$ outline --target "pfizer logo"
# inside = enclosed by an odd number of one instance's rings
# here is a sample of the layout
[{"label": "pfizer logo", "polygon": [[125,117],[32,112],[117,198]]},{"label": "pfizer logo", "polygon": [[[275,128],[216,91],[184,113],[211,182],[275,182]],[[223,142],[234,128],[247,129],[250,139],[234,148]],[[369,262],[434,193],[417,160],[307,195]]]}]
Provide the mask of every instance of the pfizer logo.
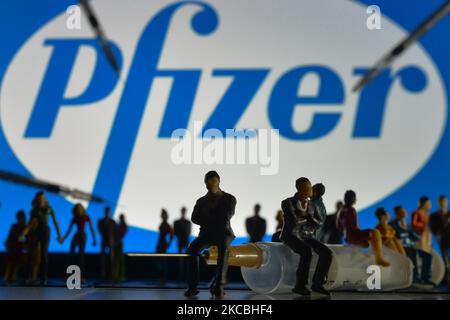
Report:
[{"label": "pfizer logo", "polygon": [[[412,48],[388,70],[362,91],[355,94],[350,90],[365,69],[369,67],[389,48],[407,33],[395,22],[384,16],[382,30],[370,31],[366,28],[366,7],[355,2],[315,0],[289,0],[207,1],[199,2],[94,0],[93,4],[121,61],[122,69],[119,81],[104,65],[98,51],[89,40],[93,37],[86,20],[82,20],[82,30],[66,29],[66,16],[63,12],[40,29],[25,43],[10,64],[3,83],[1,113],[2,128],[12,150],[25,167],[35,176],[98,193],[125,210],[131,225],[157,230],[160,208],[167,207],[172,219],[178,216],[179,208],[184,204],[191,210],[196,199],[205,193],[203,178],[205,171],[215,168],[222,176],[222,189],[237,196],[236,216],[232,223],[237,235],[245,235],[244,218],[251,214],[254,203],[261,203],[263,216],[268,217],[268,233],[275,228],[274,216],[282,199],[294,194],[294,180],[303,175],[326,185],[325,203],[330,210],[348,187],[358,191],[358,207],[364,208],[381,200],[408,182],[427,162],[440,141],[446,118],[446,96],[439,73],[426,51],[419,44]],[[265,150],[256,164],[247,162],[240,164],[174,163],[171,158],[174,143],[170,138],[170,131],[179,128],[193,131],[196,120],[219,131],[236,128],[278,129],[278,153]],[[260,168],[272,166],[274,174],[262,175]]]}]

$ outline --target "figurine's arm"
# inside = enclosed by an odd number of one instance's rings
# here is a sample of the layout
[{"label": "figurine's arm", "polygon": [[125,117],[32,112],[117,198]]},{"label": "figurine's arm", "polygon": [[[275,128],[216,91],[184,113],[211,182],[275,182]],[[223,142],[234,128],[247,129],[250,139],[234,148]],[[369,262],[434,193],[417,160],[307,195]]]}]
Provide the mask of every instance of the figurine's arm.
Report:
[{"label": "figurine's arm", "polygon": [[96,244],[96,236],[92,221],[91,220],[90,218],[88,221],[90,229],[93,239],[93,245],[95,248]]},{"label": "figurine's arm", "polygon": [[60,228],[57,220],[56,217],[55,213],[52,208],[50,208],[51,212],[51,216],[58,236],[59,241],[62,241]]},{"label": "figurine's arm", "polygon": [[411,230],[409,232],[409,237],[410,237],[412,241],[418,241],[420,240],[420,236],[415,232]]},{"label": "figurine's arm", "polygon": [[312,205],[314,206],[314,210],[313,214],[308,216],[308,219],[310,223],[313,223],[314,227],[317,228],[321,226],[323,222],[322,221],[321,215],[320,215],[318,207],[313,204]]},{"label": "figurine's arm", "polygon": [[33,218],[29,223],[22,233],[20,237],[21,238],[22,238],[26,237],[31,230],[36,228],[38,223],[37,219],[35,218]]},{"label": "figurine's arm", "polygon": [[205,224],[205,220],[201,213],[200,209],[200,205],[198,200],[197,200],[192,213],[191,220],[194,224],[201,225]]},{"label": "figurine's arm", "polygon": [[72,220],[70,224],[69,228],[64,236],[61,240],[61,243],[65,241],[67,238],[69,236],[74,224],[74,220]]},{"label": "figurine's arm", "polygon": [[420,214],[417,213],[412,215],[412,225],[413,225],[415,229],[419,230],[425,227],[425,224],[423,220],[422,219]]},{"label": "figurine's arm", "polygon": [[18,240],[17,239],[13,239],[13,232],[14,228],[13,226],[11,227],[5,242],[5,247],[9,252],[9,249],[11,245],[11,244],[14,240]]},{"label": "figurine's arm", "polygon": [[226,217],[225,215],[224,219],[227,221],[231,220],[235,213],[235,209],[237,201],[235,197],[231,195],[229,205],[225,212]]},{"label": "figurine's arm", "polygon": [[[285,222],[290,221],[294,221],[295,219],[295,210],[290,200],[289,199],[285,199],[287,200],[282,201],[281,206],[283,213],[283,217],[284,215]],[[302,220],[297,222],[298,225],[302,225],[308,222],[306,221],[308,220],[304,219]]]},{"label": "figurine's arm", "polygon": [[105,233],[103,231],[103,224],[102,219],[100,219],[97,224],[97,227],[100,234],[101,234]]}]

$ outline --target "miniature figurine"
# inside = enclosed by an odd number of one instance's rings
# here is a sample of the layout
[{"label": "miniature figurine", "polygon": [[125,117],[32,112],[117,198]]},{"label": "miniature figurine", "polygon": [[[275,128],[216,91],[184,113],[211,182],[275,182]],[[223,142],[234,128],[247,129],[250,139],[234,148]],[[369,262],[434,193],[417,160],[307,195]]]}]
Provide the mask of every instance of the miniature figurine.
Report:
[{"label": "miniature figurine", "polygon": [[341,201],[337,201],[336,204],[336,209],[335,213],[327,215],[323,228],[323,237],[319,240],[321,241],[328,244],[342,244],[343,242],[343,236],[342,232],[339,231],[336,226],[336,220],[338,215],[340,211],[343,207],[343,202]]},{"label": "miniature figurine", "polygon": [[181,210],[181,218],[175,221],[174,224],[174,233],[177,239],[178,253],[182,253],[186,251],[189,245],[189,239],[191,232],[191,222],[187,219],[185,218],[186,212],[187,211],[186,207],[182,207]]},{"label": "miniature figurine", "polygon": [[127,224],[125,220],[125,214],[120,214],[119,218],[119,222],[116,226],[115,231],[114,250],[114,254],[113,275],[113,280],[116,282],[122,282],[126,280],[126,271],[125,256],[123,250],[123,240],[127,232],[128,228]]},{"label": "miniature figurine", "polygon": [[[100,259],[101,277],[104,279],[108,278],[112,278],[112,271],[114,268],[114,249],[115,245],[114,242],[115,238],[114,234],[115,234],[116,225],[115,221],[111,217],[111,209],[108,205],[104,210],[104,217],[98,221],[98,227],[99,233],[102,239],[101,242],[101,254]],[[108,256],[108,264],[107,262],[106,256]]]},{"label": "miniature figurine", "polygon": [[383,245],[393,250],[398,252],[403,255],[406,255],[406,252],[400,240],[396,236],[396,232],[394,228],[390,225],[388,223],[390,216],[386,209],[381,207],[376,210],[375,214],[378,220],[378,224],[376,227],[381,233]]},{"label": "miniature figurine", "polygon": [[188,279],[188,288],[184,296],[194,296],[198,294],[197,286],[199,279],[199,257],[201,250],[212,245],[217,246],[218,250],[218,258],[214,280],[210,288],[212,295],[219,298],[224,295],[224,286],[226,282],[227,269],[228,265],[228,252],[227,248],[235,237],[234,233],[231,227],[230,220],[235,213],[236,199],[234,196],[221,190],[220,185],[220,175],[215,171],[208,171],[204,178],[204,182],[208,191],[206,195],[198,199],[194,207],[191,221],[200,226],[200,231],[198,236],[190,245],[188,249],[190,256]]},{"label": "miniature figurine", "polygon": [[349,190],[345,192],[344,201],[344,208],[341,210],[337,219],[337,227],[344,235],[348,244],[366,247],[371,246],[372,251],[375,258],[375,264],[385,267],[390,266],[390,263],[384,259],[382,248],[382,240],[381,233],[376,229],[369,229],[361,230],[358,225],[357,212],[354,207],[356,200],[356,192]]},{"label": "miniature figurine", "polygon": [[96,247],[96,237],[93,225],[91,220],[86,211],[81,203],[74,204],[72,211],[73,217],[71,221],[70,225],[67,231],[62,240],[63,243],[70,234],[74,225],[76,225],[77,229],[72,239],[70,247],[70,255],[72,260],[75,255],[75,251],[78,246],[78,265],[81,270],[82,277],[85,278],[85,264],[84,260],[85,252],[86,240],[87,236],[85,230],[85,226],[88,222],[92,236],[93,240],[93,246]]},{"label": "miniature figurine", "polygon": [[321,217],[316,207],[309,198],[312,196],[312,184],[307,178],[304,177],[297,179],[296,184],[297,193],[293,196],[282,201],[281,206],[283,211],[284,223],[281,235],[281,240],[296,253],[300,255],[299,263],[296,275],[296,282],[292,292],[307,296],[312,293],[307,287],[309,272],[312,256],[312,250],[318,254],[319,258],[315,271],[312,282],[311,290],[322,294],[329,295],[329,293],[323,286],[325,282],[332,259],[332,251],[322,243],[315,239],[316,230],[320,228],[322,222]]},{"label": "miniature figurine", "polygon": [[[32,241],[30,245],[30,263],[34,263],[40,255],[40,264],[38,268],[39,276],[41,285],[47,285],[48,261],[48,251],[50,240],[50,230],[48,222],[49,218],[51,217],[56,230],[59,242],[61,243],[62,239],[58,222],[57,221],[55,213],[49,204],[44,192],[37,192],[32,202],[32,208],[30,216],[30,223],[21,235],[22,240],[27,236],[29,232],[33,233],[31,237]],[[33,266],[30,271],[33,273]],[[30,278],[34,280],[32,274]]]},{"label": "miniature figurine", "polygon": [[323,196],[325,193],[325,187],[322,183],[318,183],[313,186],[313,194],[311,199],[313,204],[316,206],[322,222],[321,226],[317,229],[315,237],[317,240],[322,241],[323,236],[324,232],[324,223],[326,219],[327,215],[327,211],[323,201]]},{"label": "miniature figurine", "polygon": [[[441,253],[446,269],[447,270],[449,266],[448,252],[448,248],[450,248],[450,213],[448,210],[448,201],[447,197],[443,195],[439,197],[439,210],[431,214],[429,223],[431,231],[437,238]],[[449,277],[447,273],[447,283],[450,284]]]},{"label": "miniature figurine", "polygon": [[264,236],[266,232],[266,220],[260,216],[261,205],[257,203],[254,207],[254,216],[250,217],[246,219],[246,229],[249,236],[249,242],[258,242],[262,241]]},{"label": "miniature figurine", "polygon": [[[420,238],[413,230],[409,228],[406,219],[407,213],[405,209],[399,205],[394,208],[395,218],[390,223],[396,232],[396,236],[402,243],[407,255],[411,260],[414,266],[413,281],[416,283],[431,284],[435,285],[431,281],[431,269],[432,255],[420,249],[416,248],[416,243]],[[418,267],[419,267],[417,256],[421,257],[421,272],[419,277]]]},{"label": "miniature figurine", "polygon": [[12,225],[5,243],[6,251],[6,267],[5,271],[4,280],[7,283],[15,283],[17,280],[17,275],[21,267],[24,263],[26,258],[25,250],[26,244],[23,242],[19,241],[19,238],[27,226],[26,221],[26,215],[24,211],[20,210],[16,215],[16,223]]},{"label": "miniature figurine", "polygon": [[411,225],[413,229],[420,237],[420,238],[417,244],[418,248],[425,251],[429,253],[431,252],[431,234],[430,229],[428,224],[429,222],[429,212],[431,208],[431,202],[429,198],[425,196],[422,196],[419,201],[419,207],[413,213],[411,217],[412,221]]}]

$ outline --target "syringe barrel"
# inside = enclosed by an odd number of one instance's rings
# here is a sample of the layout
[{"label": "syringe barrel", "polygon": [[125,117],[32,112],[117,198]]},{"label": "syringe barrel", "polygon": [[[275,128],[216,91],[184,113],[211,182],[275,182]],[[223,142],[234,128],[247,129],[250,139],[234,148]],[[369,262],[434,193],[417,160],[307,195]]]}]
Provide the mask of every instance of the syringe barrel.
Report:
[{"label": "syringe barrel", "polygon": [[[373,273],[368,267],[376,264],[370,249],[353,246],[333,245],[327,245],[333,252],[332,262],[325,287],[330,290],[388,291],[410,287],[413,279],[413,265],[409,258],[383,246],[384,257],[391,263],[390,267],[379,267],[380,275],[380,290],[367,285],[368,279]],[[265,294],[274,293],[284,293],[291,292],[296,280],[296,272],[300,256],[282,243],[264,242],[255,243],[263,253],[262,264],[257,268],[242,267],[241,270],[243,278],[248,287],[256,292]],[[443,277],[443,270],[439,270],[439,260],[433,266],[433,280]],[[311,281],[318,259],[317,255],[313,252],[313,257],[309,276]],[[439,259],[439,256],[434,255],[433,259]]]}]

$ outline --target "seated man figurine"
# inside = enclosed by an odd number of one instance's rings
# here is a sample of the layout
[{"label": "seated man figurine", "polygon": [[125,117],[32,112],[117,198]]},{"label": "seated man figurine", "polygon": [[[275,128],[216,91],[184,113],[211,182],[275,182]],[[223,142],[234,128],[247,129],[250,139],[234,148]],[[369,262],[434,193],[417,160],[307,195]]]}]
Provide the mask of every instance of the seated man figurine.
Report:
[{"label": "seated man figurine", "polygon": [[307,296],[311,294],[310,290],[306,287],[308,282],[310,267],[312,259],[312,251],[314,251],[319,257],[312,281],[311,289],[316,292],[326,295],[330,294],[324,287],[328,273],[332,260],[332,252],[328,247],[315,238],[316,233],[323,222],[317,208],[310,199],[312,195],[312,184],[307,178],[303,177],[296,180],[296,187],[297,191],[293,196],[282,201],[281,205],[284,218],[284,223],[281,235],[281,240],[296,253],[300,255],[299,263],[296,274],[296,282],[295,287],[291,290],[295,293]]},{"label": "seated man figurine", "polygon": [[396,232],[394,228],[388,224],[390,217],[389,213],[387,212],[385,208],[378,208],[375,213],[376,216],[379,222],[376,228],[380,231],[382,238],[383,245],[403,255],[407,255],[406,254],[405,250],[400,240],[396,238]]},{"label": "seated man figurine", "polygon": [[224,295],[224,287],[226,280],[228,261],[228,247],[235,237],[234,233],[231,227],[230,221],[235,212],[236,198],[232,195],[220,189],[220,177],[216,171],[209,171],[204,178],[204,182],[208,191],[207,194],[197,200],[193,210],[191,221],[200,226],[200,231],[198,236],[189,246],[187,253],[190,254],[189,262],[188,283],[188,288],[184,295],[188,297],[198,295],[197,285],[199,280],[199,256],[202,249],[212,246],[218,246],[218,259],[216,269],[215,277],[210,289],[211,294],[215,297],[219,298]]},{"label": "seated man figurine", "polygon": [[[395,229],[397,238],[401,241],[407,255],[411,260],[414,266],[414,283],[429,284],[435,285],[431,281],[431,266],[432,256],[428,253],[422,250],[415,247],[417,241],[421,238],[408,227],[406,220],[407,213],[405,209],[401,206],[397,206],[394,210],[396,218],[391,221],[390,225]],[[418,270],[418,266],[417,255],[422,259],[422,264],[421,273],[419,277]]]},{"label": "seated man figurine", "polygon": [[344,196],[344,208],[341,210],[337,219],[337,229],[343,233],[347,243],[354,245],[365,247],[371,246],[372,251],[375,258],[375,264],[385,267],[390,266],[390,263],[384,259],[382,248],[382,239],[379,230],[375,229],[369,229],[361,230],[358,225],[357,214],[354,205],[356,202],[356,193],[351,190],[347,190]]}]

